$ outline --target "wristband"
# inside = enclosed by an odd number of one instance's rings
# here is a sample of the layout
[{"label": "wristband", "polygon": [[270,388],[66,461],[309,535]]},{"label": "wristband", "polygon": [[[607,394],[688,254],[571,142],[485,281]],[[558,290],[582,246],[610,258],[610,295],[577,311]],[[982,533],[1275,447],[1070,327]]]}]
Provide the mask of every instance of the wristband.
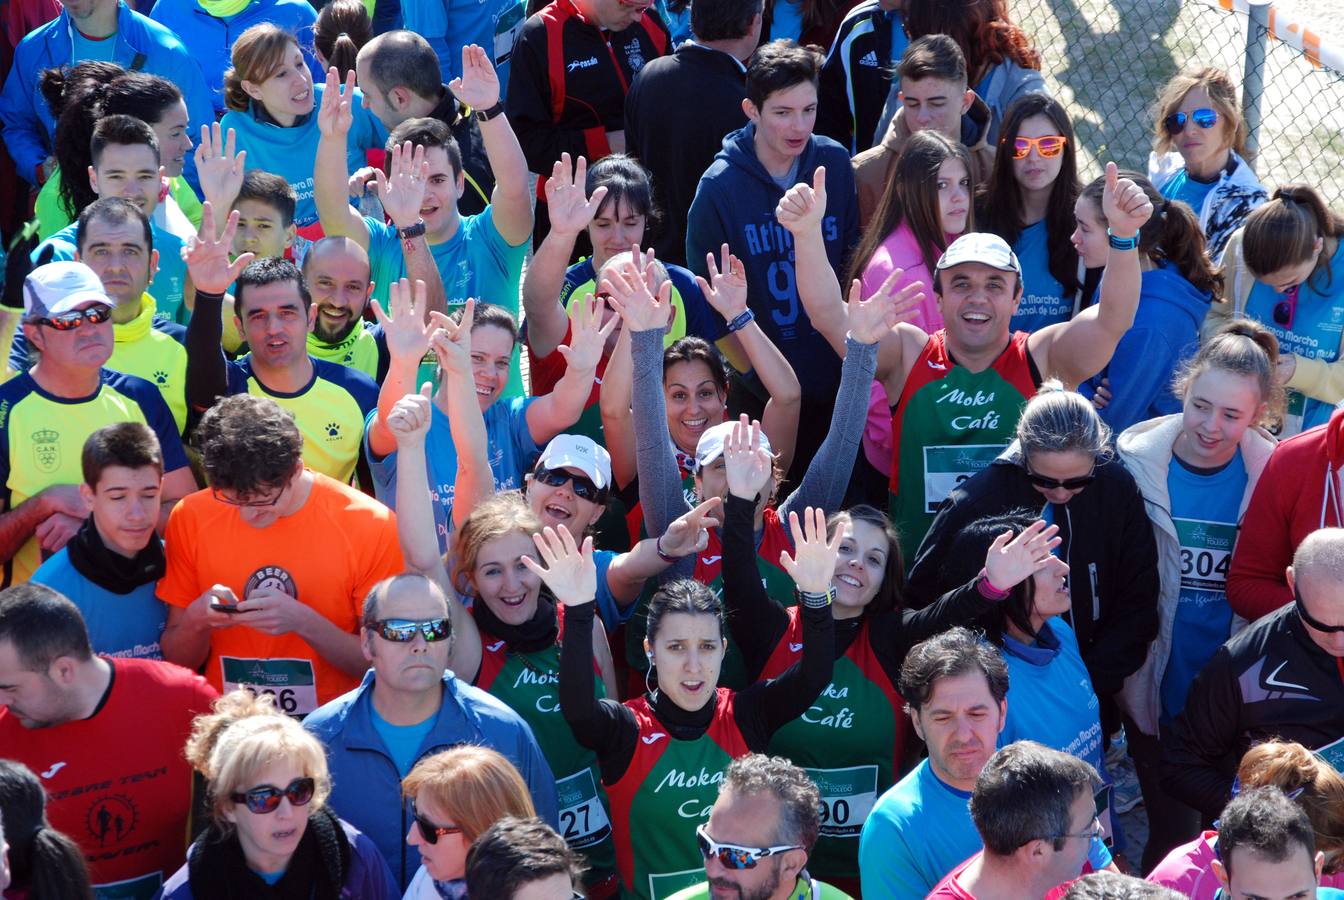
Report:
[{"label": "wristband", "polygon": [[225,292],[213,293],[198,289],[195,292],[195,300],[203,300],[207,302],[217,302],[222,304],[226,296]]},{"label": "wristband", "polygon": [[807,608],[814,609],[829,607],[837,594],[833,587],[822,593],[809,592],[795,588],[795,597],[801,605]]},{"label": "wristband", "polygon": [[411,240],[423,236],[426,231],[426,227],[423,218],[411,226],[397,229],[398,236],[403,240]]},{"label": "wristband", "polygon": [[478,122],[487,122],[504,113],[504,105],[502,101],[497,101],[494,105],[487,109],[474,111],[474,115]]},{"label": "wristband", "polygon": [[754,312],[749,308],[736,317],[727,324],[727,330],[730,334],[743,328],[754,320]]},{"label": "wristband", "polygon": [[1140,242],[1140,237],[1138,233],[1128,238],[1117,236],[1108,228],[1107,230],[1109,246],[1112,249],[1120,251],[1132,251],[1138,249]]},{"label": "wristband", "polygon": [[978,577],[977,584],[977,589],[982,595],[988,599],[998,601],[1005,599],[1011,594],[1011,590],[1003,590],[996,587],[989,579],[987,574],[987,570],[982,569]]},{"label": "wristband", "polygon": [[661,534],[655,541],[656,553],[662,561],[668,564],[674,563],[680,558],[666,554],[661,547]]}]

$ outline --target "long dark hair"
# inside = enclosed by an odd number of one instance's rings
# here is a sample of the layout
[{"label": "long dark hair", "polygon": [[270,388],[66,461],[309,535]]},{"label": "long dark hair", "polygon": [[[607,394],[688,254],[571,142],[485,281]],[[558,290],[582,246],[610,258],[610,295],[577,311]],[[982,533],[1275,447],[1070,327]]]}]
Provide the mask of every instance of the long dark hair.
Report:
[{"label": "long dark hair", "polygon": [[[1120,177],[1129,178],[1146,193],[1155,211],[1139,232],[1139,250],[1155,261],[1170,263],[1198,289],[1218,298],[1222,292],[1222,275],[1214,266],[1207,254],[1205,240],[1198,218],[1190,206],[1183,202],[1165,199],[1144,175],[1130,171],[1121,171]],[[1080,196],[1092,202],[1100,212],[1106,179],[1102,175],[1087,185]]]},{"label": "long dark hair", "polygon": [[873,600],[865,610],[863,614],[877,614],[896,611],[902,608],[907,591],[904,560],[899,535],[888,517],[882,512],[868,504],[859,504],[833,514],[827,519],[827,536],[832,539],[837,529],[846,523],[862,522],[880,530],[887,540],[887,555],[882,582]]},{"label": "long dark hair", "polygon": [[1077,172],[1077,154],[1075,133],[1068,115],[1060,103],[1046,94],[1032,91],[1015,101],[1006,112],[1001,126],[995,160],[988,182],[977,203],[977,213],[981,229],[997,234],[1011,245],[1016,243],[1026,223],[1022,221],[1023,200],[1021,187],[1015,175],[1011,148],[1025,120],[1037,115],[1047,117],[1066,139],[1060,170],[1051,188],[1045,216],[1049,273],[1062,285],[1066,296],[1077,290],[1078,255],[1070,239],[1074,226],[1074,207],[1082,188]]},{"label": "long dark hair", "polygon": [[[947,554],[939,593],[945,593],[960,587],[975,578],[983,566],[990,547],[998,536],[1009,530],[1018,535],[1039,518],[1039,513],[1027,508],[1019,508],[1010,511],[984,516],[963,527],[953,540]],[[1011,589],[1009,596],[997,604],[993,611],[977,620],[992,643],[1002,646],[1009,622],[1033,638],[1037,635],[1029,620],[1034,607],[1034,579],[1029,577]]]},{"label": "long dark hair", "polygon": [[[846,290],[853,279],[860,277],[880,245],[904,222],[909,225],[920,247],[922,257],[930,272],[934,272],[939,255],[947,248],[941,222],[938,192],[938,172],[942,163],[952,158],[959,159],[965,167],[969,181],[968,200],[974,196],[975,174],[967,151],[962,145],[933,130],[923,130],[912,135],[901,150],[874,217],[851,260],[850,269],[841,287]],[[968,217],[964,234],[975,230],[973,209],[968,208]]]},{"label": "long dark hair", "polygon": [[51,828],[45,814],[46,796],[42,785],[34,773],[21,763],[0,759],[0,819],[3,823],[5,839],[8,844],[13,889],[26,890],[29,900],[92,900],[93,894],[83,854],[75,843],[64,834]]},{"label": "long dark hair", "polygon": [[1311,287],[1321,290],[1328,290],[1334,277],[1330,261],[1339,239],[1344,233],[1344,218],[1330,209],[1317,191],[1306,184],[1286,184],[1279,187],[1267,202],[1256,208],[1246,219],[1242,247],[1243,258],[1252,274],[1261,277],[1284,267],[1305,262],[1313,253],[1316,239],[1322,238],[1322,248],[1318,262],[1307,280]]}]

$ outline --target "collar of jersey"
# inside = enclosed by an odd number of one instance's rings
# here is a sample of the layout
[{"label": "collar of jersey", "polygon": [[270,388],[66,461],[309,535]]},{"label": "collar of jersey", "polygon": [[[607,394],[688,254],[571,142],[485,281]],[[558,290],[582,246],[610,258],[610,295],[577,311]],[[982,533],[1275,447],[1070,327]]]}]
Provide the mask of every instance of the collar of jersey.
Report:
[{"label": "collar of jersey", "polygon": [[340,362],[342,358],[365,332],[366,328],[365,324],[361,319],[345,338],[336,343],[330,343],[323,341],[312,332],[307,333],[307,347],[310,354],[321,359],[336,362]]},{"label": "collar of jersey", "polygon": [[156,300],[147,292],[142,295],[140,313],[133,319],[128,322],[113,325],[115,343],[131,343],[143,339],[150,333],[156,312]]}]

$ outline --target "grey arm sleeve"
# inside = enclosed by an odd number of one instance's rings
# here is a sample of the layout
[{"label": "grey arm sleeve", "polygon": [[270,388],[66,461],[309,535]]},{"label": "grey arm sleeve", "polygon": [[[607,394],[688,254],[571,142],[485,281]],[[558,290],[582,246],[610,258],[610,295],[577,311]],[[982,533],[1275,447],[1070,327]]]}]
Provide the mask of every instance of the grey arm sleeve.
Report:
[{"label": "grey arm sleeve", "polygon": [[[672,522],[689,510],[682,486],[682,479],[674,457],[669,450],[671,439],[668,430],[662,380],[664,330],[655,329],[632,333],[632,411],[635,434],[639,495],[647,534],[652,537],[662,536]],[[689,577],[693,571],[696,556],[692,555],[677,561],[663,577]]]}]

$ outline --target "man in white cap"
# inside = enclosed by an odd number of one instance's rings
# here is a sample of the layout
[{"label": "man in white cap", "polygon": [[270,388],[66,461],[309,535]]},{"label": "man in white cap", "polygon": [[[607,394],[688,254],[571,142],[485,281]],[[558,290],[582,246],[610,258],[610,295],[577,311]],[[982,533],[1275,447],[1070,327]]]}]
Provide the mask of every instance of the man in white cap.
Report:
[{"label": "man in white cap", "polygon": [[[1132,180],[1120,178],[1114,163],[1107,165],[1103,210],[1109,226],[1110,252],[1098,302],[1071,320],[1030,333],[1010,331],[1010,321],[1023,295],[1020,263],[1004,240],[992,234],[969,233],[952,242],[937,263],[932,285],[912,284],[899,291],[896,302],[912,309],[922,291],[934,291],[945,326],[931,335],[907,323],[898,324],[880,342],[876,375],[892,404],[894,452],[889,485],[891,515],[906,548],[918,547],[937,509],[952,488],[989,464],[1012,439],[1023,406],[1045,378],[1057,378],[1071,388],[1103,369],[1133,321],[1138,305],[1141,272],[1137,252],[1139,230],[1152,214],[1152,205]],[[813,324],[843,356],[849,316],[821,237],[821,220],[826,204],[824,176],[817,176],[813,186],[798,184],[785,195],[776,212],[780,223],[794,234],[799,293]],[[889,291],[901,274],[898,269],[882,287]],[[860,289],[857,280],[848,293],[855,300]]]},{"label": "man in white cap", "polygon": [[164,468],[161,527],[174,502],[196,488],[172,413],[153,383],[104,368],[114,346],[112,315],[115,304],[92,269],[83,263],[63,261],[37,267],[25,280],[22,328],[27,345],[39,357],[30,370],[0,385],[0,501],[0,558],[5,559],[2,587],[27,581],[44,557],[60,549],[76,533],[89,511],[79,493],[82,448],[90,434],[105,425],[127,421],[142,422],[154,430],[162,449]]}]

